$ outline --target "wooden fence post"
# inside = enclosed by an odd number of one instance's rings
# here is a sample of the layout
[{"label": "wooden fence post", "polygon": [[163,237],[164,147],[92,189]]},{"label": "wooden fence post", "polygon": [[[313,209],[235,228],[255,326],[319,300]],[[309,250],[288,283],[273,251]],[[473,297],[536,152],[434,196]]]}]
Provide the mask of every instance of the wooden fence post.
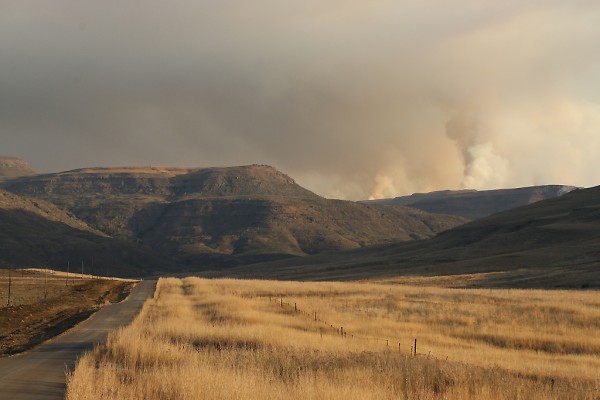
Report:
[{"label": "wooden fence post", "polygon": [[417,340],[415,337],[414,342],[414,356],[418,355],[417,354]]},{"label": "wooden fence post", "polygon": [[294,309],[296,313],[297,311],[297,305],[298,304],[294,303]]},{"label": "wooden fence post", "polygon": [[47,276],[48,270],[49,269],[45,268],[44,273],[44,299],[48,298],[47,297]]},{"label": "wooden fence post", "polygon": [[11,270],[9,267],[8,272],[8,294],[7,307],[11,306],[10,305],[11,295]]}]

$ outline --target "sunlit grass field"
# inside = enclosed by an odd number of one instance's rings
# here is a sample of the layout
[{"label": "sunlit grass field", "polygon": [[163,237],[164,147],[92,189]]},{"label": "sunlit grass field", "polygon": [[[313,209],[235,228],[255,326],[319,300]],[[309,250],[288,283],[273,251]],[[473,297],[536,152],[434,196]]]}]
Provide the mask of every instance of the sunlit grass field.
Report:
[{"label": "sunlit grass field", "polygon": [[[141,313],[131,325],[112,333],[107,342],[82,358],[68,380],[68,399],[398,399],[597,399],[600,395],[600,294],[592,291],[566,291],[455,289],[367,283],[316,283],[188,278],[182,279],[166,278],[159,281],[155,297],[146,303]],[[417,356],[410,352],[417,338]]]}]

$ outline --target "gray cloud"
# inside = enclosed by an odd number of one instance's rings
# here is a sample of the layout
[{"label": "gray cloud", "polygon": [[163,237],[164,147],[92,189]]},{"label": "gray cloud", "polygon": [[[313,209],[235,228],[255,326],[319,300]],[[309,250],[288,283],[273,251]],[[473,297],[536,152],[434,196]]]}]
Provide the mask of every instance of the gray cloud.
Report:
[{"label": "gray cloud", "polygon": [[0,15],[0,152],[26,158],[40,171],[54,171],[87,166],[112,165],[187,165],[196,166],[269,163],[294,176],[299,182],[325,196],[352,198],[382,197],[436,189],[465,187],[486,188],[547,183],[563,183],[587,186],[598,184],[600,172],[600,81],[597,76],[600,58],[599,4],[595,1],[454,1],[451,7],[443,0],[358,2],[309,0],[298,2],[274,0],[242,1],[112,1],[96,2],[56,0],[51,3],[40,1],[6,2]]}]

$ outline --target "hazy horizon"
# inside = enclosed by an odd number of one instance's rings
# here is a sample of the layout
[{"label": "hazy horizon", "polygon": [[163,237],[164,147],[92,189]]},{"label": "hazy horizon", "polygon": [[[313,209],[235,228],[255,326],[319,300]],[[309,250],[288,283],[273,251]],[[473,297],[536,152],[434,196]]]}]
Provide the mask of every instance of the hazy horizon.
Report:
[{"label": "hazy horizon", "polygon": [[254,2],[162,1],[75,2],[35,0],[5,4],[0,19],[0,44],[3,66],[0,70],[0,153],[25,159],[39,172],[53,172],[88,167],[121,166],[185,166],[196,167],[269,164],[287,173],[305,187],[327,197],[354,199],[377,198],[448,189],[490,189],[548,184],[561,184],[587,187],[600,185],[600,79],[596,76],[600,66],[600,28],[600,3],[592,1],[527,0],[506,2],[459,0],[449,5],[441,0],[409,1],[377,1],[365,3],[259,0]]}]

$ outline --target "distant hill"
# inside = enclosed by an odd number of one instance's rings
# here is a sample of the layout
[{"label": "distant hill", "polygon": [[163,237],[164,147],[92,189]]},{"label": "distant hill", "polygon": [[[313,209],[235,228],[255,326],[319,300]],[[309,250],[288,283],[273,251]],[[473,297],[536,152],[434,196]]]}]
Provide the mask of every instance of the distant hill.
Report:
[{"label": "distant hill", "polygon": [[462,217],[429,214],[419,210],[325,199],[299,186],[293,179],[271,167],[262,165],[223,168],[156,168],[146,167],[85,169],[16,179],[5,183],[4,187],[12,192],[42,199],[68,210],[87,223],[109,235],[134,241],[190,264],[219,263],[229,265],[233,263],[351,249],[369,245],[426,238],[466,222]]},{"label": "distant hill", "polygon": [[35,175],[36,173],[29,165],[26,161],[13,157],[0,156],[0,182],[18,177]]},{"label": "distant hill", "polygon": [[59,269],[65,270],[70,260],[72,270],[80,271],[81,261],[84,260],[84,273],[90,273],[93,259],[96,274],[116,274],[124,276],[137,276],[146,275],[166,267],[174,268],[175,263],[153,252],[130,243],[114,239],[84,223],[72,215],[42,200],[30,199],[0,190],[0,268],[32,266],[49,266]]},{"label": "distant hill", "polygon": [[560,185],[547,185],[510,189],[488,190],[484,191],[468,190],[453,191],[447,190],[428,193],[416,193],[412,195],[394,198],[368,201],[369,204],[401,205],[422,210],[427,212],[460,216],[471,219],[478,219],[496,213],[551,198],[558,197],[575,189],[577,187]]},{"label": "distant hill", "polygon": [[261,264],[230,270],[229,274],[238,276],[317,280],[334,279],[361,279],[377,277],[451,275],[460,274],[485,274],[478,286],[600,288],[600,186],[589,189],[579,189],[562,196],[492,215],[441,233],[432,239],[360,249],[336,255],[323,255],[308,258]]}]

